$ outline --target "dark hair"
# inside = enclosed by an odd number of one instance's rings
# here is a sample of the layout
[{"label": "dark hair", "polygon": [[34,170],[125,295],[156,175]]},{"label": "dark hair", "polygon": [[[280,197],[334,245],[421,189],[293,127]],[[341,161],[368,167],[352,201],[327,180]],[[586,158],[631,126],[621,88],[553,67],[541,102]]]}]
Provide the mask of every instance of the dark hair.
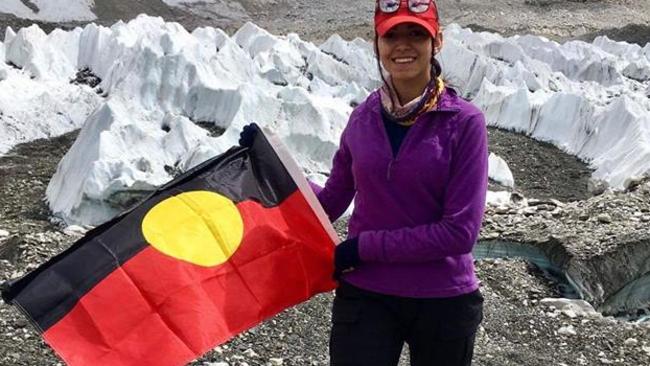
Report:
[{"label": "dark hair", "polygon": [[439,62],[435,57],[435,47],[434,47],[432,52],[431,61],[432,68],[431,72],[432,78],[437,78],[438,76],[439,78],[442,73],[442,68]]},{"label": "dark hair", "polygon": [[[435,41],[434,37],[431,37],[432,47],[432,53],[430,62],[431,66],[431,78],[434,80],[438,78],[442,73],[442,68],[439,62],[435,57],[435,47],[434,43]],[[388,85],[384,77],[382,70],[381,63],[378,46],[378,42],[379,36],[377,32],[375,32],[374,43],[374,47],[377,63],[379,73],[382,80],[385,85]],[[393,98],[392,91],[390,94],[391,99]],[[436,90],[438,87],[437,83],[435,83]],[[395,106],[394,99],[393,101],[392,101]]]}]

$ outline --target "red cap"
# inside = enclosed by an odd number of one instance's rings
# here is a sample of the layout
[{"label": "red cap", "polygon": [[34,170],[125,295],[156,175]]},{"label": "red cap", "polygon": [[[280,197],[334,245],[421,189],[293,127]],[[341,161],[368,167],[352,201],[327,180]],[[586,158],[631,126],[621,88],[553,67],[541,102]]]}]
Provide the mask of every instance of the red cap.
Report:
[{"label": "red cap", "polygon": [[397,25],[404,23],[414,23],[420,25],[429,31],[432,37],[436,37],[440,28],[437,8],[434,0],[432,0],[428,10],[423,13],[413,13],[408,8],[408,0],[400,0],[401,2],[398,11],[391,13],[385,13],[380,10],[378,2],[376,6],[374,21],[375,21],[375,30],[381,37],[392,28]]}]

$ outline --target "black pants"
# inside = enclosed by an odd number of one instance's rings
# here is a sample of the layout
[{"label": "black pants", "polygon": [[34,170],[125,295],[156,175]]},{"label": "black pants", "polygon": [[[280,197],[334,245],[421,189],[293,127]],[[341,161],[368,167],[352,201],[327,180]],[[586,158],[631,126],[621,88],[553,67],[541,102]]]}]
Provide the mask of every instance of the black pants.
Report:
[{"label": "black pants", "polygon": [[342,282],[336,292],[332,314],[332,329],[330,341],[330,357],[332,366],[397,366],[404,342],[409,345],[411,366],[471,366],[476,331],[482,319],[483,298],[479,291],[457,297],[437,299],[419,299],[390,296],[366,291]]}]

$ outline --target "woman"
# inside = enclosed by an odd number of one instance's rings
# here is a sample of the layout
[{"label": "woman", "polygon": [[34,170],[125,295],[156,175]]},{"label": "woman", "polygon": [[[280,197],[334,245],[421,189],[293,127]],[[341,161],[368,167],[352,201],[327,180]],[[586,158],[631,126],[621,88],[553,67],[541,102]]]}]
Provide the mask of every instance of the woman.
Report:
[{"label": "woman", "polygon": [[348,239],[337,246],[335,254],[335,277],[340,280],[333,306],[330,348],[331,364],[335,366],[397,365],[403,344],[408,342],[412,365],[471,365],[476,330],[482,319],[482,299],[475,274],[471,252],[480,230],[487,187],[487,134],[483,114],[475,107],[459,97],[440,80],[441,69],[434,57],[444,44],[434,1],[412,0],[378,0],[375,15],[375,48],[385,84],[354,110],[342,135],[339,149],[335,155],[331,175],[317,197],[333,222],[344,212],[354,197],[355,207],[349,222]]},{"label": "woman", "polygon": [[475,335],[482,318],[482,298],[474,271],[471,252],[481,225],[487,187],[487,134],[483,115],[476,107],[458,97],[440,78],[441,68],[435,58],[443,44],[435,2],[419,0],[378,0],[375,15],[375,49],[384,84],[354,110],[342,134],[339,149],[334,156],[331,174],[322,190],[315,188],[319,200],[332,221],[340,217],[354,198],[355,206],[349,222],[348,238],[336,247],[334,277],[340,281],[333,304],[330,355],[332,366],[397,366],[404,342],[409,345],[411,366],[435,366],[471,365]]}]

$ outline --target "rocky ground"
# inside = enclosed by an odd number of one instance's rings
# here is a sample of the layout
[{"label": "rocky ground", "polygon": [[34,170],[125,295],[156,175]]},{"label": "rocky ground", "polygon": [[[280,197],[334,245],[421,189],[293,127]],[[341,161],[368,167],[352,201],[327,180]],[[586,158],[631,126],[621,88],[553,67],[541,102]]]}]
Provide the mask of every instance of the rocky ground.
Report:
[{"label": "rocky ground", "polygon": [[[558,284],[548,279],[532,265],[517,260],[490,259],[476,262],[485,300],[485,320],[478,335],[475,360],[475,365],[592,365],[607,364],[630,365],[650,365],[650,326],[604,317],[592,311],[581,313],[570,302],[552,303],[542,300],[559,296]],[[539,223],[546,220],[546,225],[564,225],[562,221],[552,219],[560,213],[577,221],[590,223],[584,230],[608,231],[607,226],[598,224],[608,219],[599,216],[608,204],[617,205],[620,212],[610,213],[610,225],[613,221],[619,231],[626,229],[620,213],[630,211],[638,224],[644,221],[644,215],[634,215],[633,204],[619,200],[632,200],[646,208],[648,200],[631,193],[609,193],[586,200],[578,199],[587,195],[586,188],[576,190],[574,181],[562,178],[568,174],[583,174],[588,170],[580,162],[547,145],[537,143],[524,137],[496,130],[490,130],[491,145],[525,145],[527,154],[521,155],[502,146],[499,153],[510,161],[517,158],[519,189],[543,197],[575,191],[575,196],[568,195],[566,199],[576,201],[567,205],[549,199],[545,204],[530,199],[500,208],[489,208],[482,236],[484,240],[494,239],[494,233],[504,239],[516,241],[529,230],[545,234]],[[0,215],[0,252],[0,281],[20,276],[71,244],[79,235],[73,232],[65,233],[49,222],[46,207],[42,199],[48,177],[52,175],[57,163],[77,136],[73,133],[61,137],[33,142],[19,146],[0,159],[0,196],[3,202]],[[192,364],[217,366],[272,365],[326,365],[328,361],[327,350],[329,317],[332,295],[328,293],[287,311],[217,348]],[[59,361],[17,310],[0,302],[0,365],[57,365]],[[543,164],[543,155],[563,163],[559,167],[553,164]],[[344,222],[339,222],[337,230],[344,235]],[[550,174],[557,168],[566,170],[565,174]],[[409,364],[406,349],[401,364]],[[517,219],[528,224],[520,226],[513,224]],[[549,177],[541,183],[537,174]]]},{"label": "rocky ground", "polygon": [[618,314],[626,312],[647,313],[650,308],[650,287],[644,290],[630,289],[634,282],[648,281],[650,273],[650,263],[647,258],[650,251],[650,179],[641,179],[631,184],[626,192],[607,192],[591,199],[566,204],[553,199],[521,199],[514,203],[488,208],[482,230],[480,247],[492,247],[497,250],[506,244],[511,251],[520,250],[526,246],[538,249],[561,271],[571,277],[582,297],[600,310],[608,314]]},{"label": "rocky ground", "polygon": [[[489,151],[505,158],[513,174],[515,182],[515,190],[528,197],[534,197],[540,199],[548,199],[552,198],[562,201],[573,201],[587,199],[591,194],[589,190],[590,184],[591,171],[586,164],[575,157],[564,153],[549,143],[541,142],[528,138],[522,135],[509,132],[490,127],[488,131]],[[495,186],[491,190],[500,190],[505,188]]]},{"label": "rocky ground", "polygon": [[[456,23],[478,31],[485,30],[498,32],[508,36],[519,34],[537,34],[559,41],[574,39],[590,40],[599,35],[607,35],[614,39],[644,44],[650,41],[650,2],[634,0],[437,0],[442,24]],[[336,2],[335,7],[331,1],[322,0],[304,1],[275,0],[273,6],[251,9],[251,16],[260,25],[276,33],[295,32],[308,39],[323,40],[333,33],[338,33],[349,38],[360,36],[369,40],[373,36],[372,19],[374,0]]]},{"label": "rocky ground", "polygon": [[[485,319],[478,336],[474,365],[650,365],[650,326],[602,316],[583,304],[567,301],[553,302],[545,299],[561,296],[559,285],[530,264],[517,260],[489,259],[476,262],[485,300]],[[488,209],[482,236],[485,241],[500,239],[520,243],[561,242],[568,264],[574,256],[585,261],[602,259],[625,243],[648,243],[648,197],[643,189],[624,193],[607,193],[591,199],[587,188],[589,169],[585,164],[546,144],[542,144],[512,133],[490,129],[490,149],[509,162],[521,196],[543,200],[521,200],[505,207]],[[72,134],[19,146],[0,159],[0,282],[24,274],[68,246],[78,238],[78,233],[62,231],[49,220],[47,207],[43,201],[45,187],[57,164],[77,136]],[[455,22],[479,30],[497,30],[507,35],[533,33],[559,40],[588,39],[599,34],[642,44],[650,40],[650,2],[634,0],[571,1],[563,0],[439,0],[443,23]],[[340,2],[323,1],[255,0],[240,1],[241,6],[230,5],[227,10],[211,8],[200,14],[195,9],[163,9],[160,0],[119,1],[103,1],[102,9],[97,9],[102,25],[144,11],[179,21],[189,29],[204,25],[218,25],[232,31],[242,22],[250,19],[275,33],[298,32],[303,38],[320,41],[337,32],[348,38],[372,36],[371,17],[374,2],[369,0]],[[288,310],[209,353],[193,364],[215,366],[274,365],[326,365],[331,294],[322,294],[303,304]],[[0,301],[0,365],[56,365],[61,363],[16,310]],[[26,26],[29,22],[0,14],[0,29],[7,25]],[[408,355],[405,351],[401,365],[407,365]],[[636,272],[642,272],[645,264],[641,261]],[[343,233],[345,223],[339,223],[338,230]],[[623,269],[629,263],[613,263]],[[43,24],[47,31],[55,25]],[[603,304],[595,297],[594,306]],[[646,252],[638,254],[643,261]]]}]

